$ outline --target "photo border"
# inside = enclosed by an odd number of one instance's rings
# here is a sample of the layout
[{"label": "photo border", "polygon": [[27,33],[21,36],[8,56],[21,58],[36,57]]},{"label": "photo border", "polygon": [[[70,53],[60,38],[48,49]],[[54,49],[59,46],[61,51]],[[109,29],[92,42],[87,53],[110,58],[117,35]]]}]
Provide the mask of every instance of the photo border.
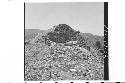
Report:
[{"label": "photo border", "polygon": [[108,63],[109,65],[108,58],[108,2],[104,2],[104,57],[105,55],[104,62],[104,80],[109,80],[109,67]]},{"label": "photo border", "polygon": [[25,80],[25,1],[24,3],[24,82]]}]

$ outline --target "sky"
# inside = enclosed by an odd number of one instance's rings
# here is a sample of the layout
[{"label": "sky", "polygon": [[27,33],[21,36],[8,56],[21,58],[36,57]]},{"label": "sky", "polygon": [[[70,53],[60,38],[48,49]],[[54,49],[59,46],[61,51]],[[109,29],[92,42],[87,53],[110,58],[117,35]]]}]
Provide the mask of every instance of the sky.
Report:
[{"label": "sky", "polygon": [[104,3],[102,2],[73,2],[69,3],[65,2],[57,3],[58,2],[54,3],[26,3],[25,6],[25,29],[36,29],[47,30],[51,28],[53,28],[53,26],[60,24],[67,24],[73,28],[74,30],[78,30],[83,33],[91,33],[95,35],[98,35],[103,36],[104,34]]}]

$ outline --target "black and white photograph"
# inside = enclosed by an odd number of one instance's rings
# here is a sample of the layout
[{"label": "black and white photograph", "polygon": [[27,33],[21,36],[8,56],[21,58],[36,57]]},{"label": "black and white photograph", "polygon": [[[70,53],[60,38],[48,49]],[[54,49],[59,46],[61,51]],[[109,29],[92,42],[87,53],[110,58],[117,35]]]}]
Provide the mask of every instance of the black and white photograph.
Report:
[{"label": "black and white photograph", "polygon": [[108,15],[107,11],[107,7],[104,6],[108,6],[108,1],[107,3],[103,2],[57,2],[35,3],[25,2],[24,5],[24,81],[47,81],[76,80],[109,80],[108,69],[108,26],[107,22],[108,18],[105,14]]},{"label": "black and white photograph", "polygon": [[125,10],[124,12],[125,4],[125,0],[1,0],[0,3],[0,40],[1,38],[0,45],[0,83],[125,83],[125,67],[124,65],[125,61],[125,29]]}]

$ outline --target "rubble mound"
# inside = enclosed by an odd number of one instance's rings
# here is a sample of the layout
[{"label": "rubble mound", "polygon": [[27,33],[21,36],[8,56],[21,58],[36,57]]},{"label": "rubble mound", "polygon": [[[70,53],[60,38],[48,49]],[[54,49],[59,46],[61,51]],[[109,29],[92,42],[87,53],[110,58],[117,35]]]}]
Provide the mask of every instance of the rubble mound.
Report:
[{"label": "rubble mound", "polygon": [[[103,51],[102,40],[98,38],[95,39],[97,40],[93,42],[96,42],[92,44],[93,41],[89,40],[89,38],[84,37],[78,33],[81,33],[78,31],[73,30],[69,25],[64,24],[60,24],[56,26],[55,25],[55,29],[43,35],[44,34],[40,34],[38,35],[34,38],[27,44],[25,44],[25,81],[40,81],[59,80],[104,80],[104,59],[103,55],[104,55],[102,51]],[[100,51],[101,49],[101,53]]]}]

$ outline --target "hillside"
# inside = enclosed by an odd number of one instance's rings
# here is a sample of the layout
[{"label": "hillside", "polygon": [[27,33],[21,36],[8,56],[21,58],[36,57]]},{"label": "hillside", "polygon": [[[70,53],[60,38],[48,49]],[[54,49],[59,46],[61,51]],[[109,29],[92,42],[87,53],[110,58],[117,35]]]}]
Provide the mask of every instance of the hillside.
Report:
[{"label": "hillside", "polygon": [[[69,25],[65,24],[60,24],[56,26],[55,27],[48,30],[27,30],[26,35],[31,41],[25,44],[25,81],[40,81],[59,80],[103,80],[104,78],[104,47],[104,37],[95,35],[88,33],[82,33],[78,31],[72,29]],[[34,36],[35,38],[32,37]]]},{"label": "hillside", "polygon": [[34,38],[37,34],[38,36],[39,31],[40,32],[42,31],[38,29],[25,29],[25,40],[28,40]]}]

